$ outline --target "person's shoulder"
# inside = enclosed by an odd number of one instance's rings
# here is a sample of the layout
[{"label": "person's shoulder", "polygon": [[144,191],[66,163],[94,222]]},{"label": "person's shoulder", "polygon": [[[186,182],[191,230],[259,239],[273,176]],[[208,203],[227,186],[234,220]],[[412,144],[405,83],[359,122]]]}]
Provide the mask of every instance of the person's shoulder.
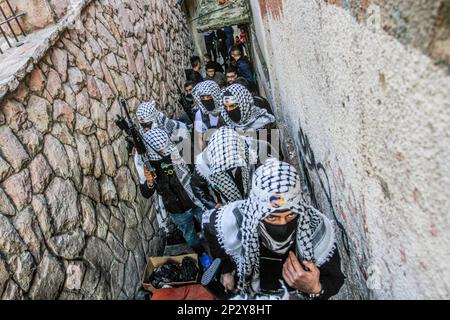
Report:
[{"label": "person's shoulder", "polygon": [[200,109],[198,109],[195,113],[195,119],[194,117],[195,122],[202,122],[202,114]]},{"label": "person's shoulder", "polygon": [[250,61],[248,57],[246,56],[245,56],[240,59],[243,63],[250,64]]}]

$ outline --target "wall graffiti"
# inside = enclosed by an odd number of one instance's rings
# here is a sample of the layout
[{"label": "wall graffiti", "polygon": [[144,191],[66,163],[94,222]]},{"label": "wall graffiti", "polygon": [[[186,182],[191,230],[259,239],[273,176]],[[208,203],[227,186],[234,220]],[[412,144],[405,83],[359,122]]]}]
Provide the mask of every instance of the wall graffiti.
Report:
[{"label": "wall graffiti", "polygon": [[[334,205],[332,197],[332,190],[329,177],[326,168],[321,162],[317,161],[314,153],[312,149],[308,138],[301,127],[299,125],[298,140],[300,152],[299,156],[306,185],[311,198],[312,205],[317,208],[320,208],[320,204],[317,198],[318,191],[314,184],[312,175],[314,174],[319,182],[321,191],[325,196],[334,219],[339,229],[342,239],[343,244],[347,254],[350,256],[350,249],[349,238],[345,229],[338,217],[338,213],[346,221],[347,219],[344,210],[342,209],[342,205]],[[342,170],[338,169],[339,178],[332,181],[339,181],[340,185],[346,186],[342,174]],[[351,203],[350,207],[355,207],[355,205]]]},{"label": "wall graffiti", "polygon": [[[297,135],[297,143],[299,151],[299,162],[308,194],[309,193],[312,205],[322,211],[330,213],[338,228],[338,233],[341,237],[343,248],[347,257],[354,261],[353,266],[349,266],[352,270],[353,277],[358,278],[369,288],[368,283],[373,289],[379,283],[373,276],[380,276],[372,266],[367,266],[368,256],[360,242],[366,242],[365,235],[365,202],[364,197],[358,198],[351,185],[346,180],[343,171],[340,166],[337,155],[332,169],[329,165],[318,160],[312,148],[308,137],[299,122],[299,129]],[[359,225],[361,232],[359,232],[356,239],[354,234],[352,239],[348,234],[344,224],[362,222],[363,225]],[[367,299],[369,293],[363,290],[359,286],[358,291],[362,299]],[[325,204],[329,208],[324,208]]]}]

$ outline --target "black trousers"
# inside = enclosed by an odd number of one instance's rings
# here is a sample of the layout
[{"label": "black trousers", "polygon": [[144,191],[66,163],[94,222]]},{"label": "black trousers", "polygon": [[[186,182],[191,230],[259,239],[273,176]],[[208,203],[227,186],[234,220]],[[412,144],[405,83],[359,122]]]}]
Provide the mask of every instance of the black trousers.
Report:
[{"label": "black trousers", "polygon": [[212,58],[215,63],[217,60],[217,52],[215,48],[214,43],[208,42],[205,41],[206,48],[207,52]]},{"label": "black trousers", "polygon": [[222,45],[218,47],[219,52],[223,58],[224,62],[225,65],[227,63],[228,55],[228,51],[226,45]]}]

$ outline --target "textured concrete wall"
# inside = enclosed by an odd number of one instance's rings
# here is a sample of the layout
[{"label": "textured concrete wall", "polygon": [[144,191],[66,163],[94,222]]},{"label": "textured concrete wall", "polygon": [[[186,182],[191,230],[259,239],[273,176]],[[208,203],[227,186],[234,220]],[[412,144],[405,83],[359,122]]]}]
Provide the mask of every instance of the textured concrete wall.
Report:
[{"label": "textured concrete wall", "polygon": [[[349,280],[338,298],[406,299],[415,298],[449,299],[450,295],[450,226],[449,222],[450,196],[450,78],[447,66],[446,43],[445,10],[448,1],[386,1],[251,0],[256,41],[262,49],[256,53],[260,83],[276,106],[281,128],[285,127],[285,139],[293,144],[292,156],[305,173],[305,188],[319,208],[335,220],[340,227],[340,248],[343,255],[343,266]],[[423,42],[432,43],[434,34],[439,34],[440,48],[437,52]],[[404,20],[403,30],[395,29],[393,22],[398,17]],[[394,2],[396,11],[390,14]],[[267,62],[267,73],[263,68]]]},{"label": "textured concrete wall", "polygon": [[138,180],[132,160],[128,158],[124,134],[114,124],[115,116],[122,113],[116,99],[117,95],[125,97],[133,111],[141,100],[155,98],[170,115],[175,111],[176,92],[174,80],[181,77],[189,55],[189,42],[187,28],[176,1],[131,1],[99,0],[90,2],[75,23],[59,35],[59,39],[33,67],[27,69],[28,75],[21,74],[18,88],[4,96],[0,103],[0,298],[5,299],[123,299],[135,297],[148,256],[160,253],[163,237],[158,228],[150,201],[142,198],[137,187]]}]

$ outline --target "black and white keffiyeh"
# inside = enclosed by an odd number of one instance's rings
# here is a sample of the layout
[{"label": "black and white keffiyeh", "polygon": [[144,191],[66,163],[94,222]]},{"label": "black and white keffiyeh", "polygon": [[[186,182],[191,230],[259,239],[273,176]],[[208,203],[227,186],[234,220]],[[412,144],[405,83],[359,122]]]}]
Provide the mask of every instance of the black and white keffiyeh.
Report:
[{"label": "black and white keffiyeh", "polygon": [[170,158],[174,166],[177,177],[192,201],[200,208],[204,209],[202,202],[196,198],[191,186],[191,171],[181,156],[176,146],[169,138],[168,134],[163,129],[158,128],[147,131],[143,136],[145,144],[147,145],[147,155],[150,160],[155,161],[163,160],[166,156]]},{"label": "black and white keffiyeh", "polygon": [[259,292],[259,257],[260,246],[258,229],[263,219],[275,212],[291,210],[300,214],[295,238],[297,255],[302,260],[314,261],[318,267],[327,262],[331,257],[335,249],[335,230],[331,221],[317,210],[305,203],[301,193],[300,178],[294,167],[286,163],[271,159],[267,163],[257,169],[253,176],[249,200],[239,201],[223,207],[218,210],[217,215],[216,226],[219,242],[225,250],[236,262],[239,279],[238,287],[243,293],[254,294]]},{"label": "black and white keffiyeh", "polygon": [[140,104],[136,112],[136,117],[140,124],[148,123],[152,122],[152,129],[159,128],[163,129],[169,136],[172,141],[177,144],[181,142],[184,138],[188,137],[189,133],[187,126],[183,123],[179,121],[168,118],[165,114],[158,109],[155,101],[148,101]]},{"label": "black and white keffiyeh", "polygon": [[158,122],[162,122],[165,116],[162,112],[157,109],[155,101],[147,101],[140,104],[136,112],[136,116],[139,122],[141,123]]},{"label": "black and white keffiyeh", "polygon": [[265,126],[271,123],[275,122],[275,117],[267,112],[267,110],[256,107],[254,103],[253,97],[249,90],[242,85],[238,84],[234,84],[225,89],[237,100],[241,114],[241,120],[237,123],[232,120],[229,116],[225,108],[222,108],[221,114],[224,121],[226,125],[234,129],[252,129],[256,130],[261,129]]},{"label": "black and white keffiyeh", "polygon": [[[199,83],[193,88],[192,94],[196,104],[200,109],[203,114],[208,115],[210,114],[214,116],[219,116],[223,108],[223,98],[222,91],[217,83],[211,80],[207,80]],[[212,111],[208,111],[203,104],[201,98],[203,96],[211,96],[213,99],[216,108]]]},{"label": "black and white keffiyeh", "polygon": [[143,135],[144,141],[147,146],[147,154],[150,160],[156,161],[161,160],[165,157],[170,156],[175,149],[176,151],[176,146],[172,143],[166,131],[160,128],[155,128],[148,131]]},{"label": "black and white keffiyeh", "polygon": [[[228,203],[244,199],[248,193],[251,173],[251,165],[253,160],[255,151],[250,150],[249,146],[246,142],[245,138],[241,136],[235,131],[229,128],[222,127],[213,134],[206,149],[196,159],[196,171],[207,180],[212,186],[216,190],[226,199]],[[235,182],[236,177],[229,174],[239,167],[242,174],[242,185],[244,194],[241,193]]]}]

